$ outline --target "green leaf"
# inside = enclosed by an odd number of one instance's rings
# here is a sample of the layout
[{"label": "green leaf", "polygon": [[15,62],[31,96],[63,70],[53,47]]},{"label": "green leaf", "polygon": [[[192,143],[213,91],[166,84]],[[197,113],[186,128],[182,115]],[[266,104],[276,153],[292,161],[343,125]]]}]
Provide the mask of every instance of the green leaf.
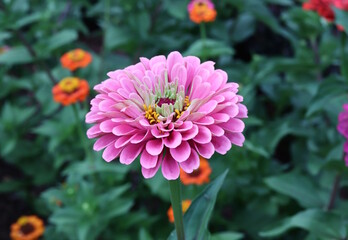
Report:
[{"label": "green leaf", "polygon": [[[185,214],[184,217],[185,235],[187,240],[200,239],[208,239],[209,233],[207,229],[208,223],[213,210],[218,193],[221,187],[228,172],[228,169],[226,171],[209,184],[199,196],[195,198],[188,210]],[[177,232],[173,231],[168,238],[168,240],[176,240],[177,238],[176,233]]]},{"label": "green leaf", "polygon": [[128,32],[122,28],[112,27],[106,31],[105,42],[104,44],[107,49],[113,49],[129,42],[131,39]]},{"label": "green leaf", "polygon": [[164,1],[164,6],[170,15],[178,19],[183,20],[185,19],[188,13],[187,12],[187,3],[186,1],[178,0],[168,0]]},{"label": "green leaf", "polygon": [[304,176],[297,173],[291,172],[293,173],[289,173],[277,176],[270,177],[265,179],[265,182],[269,187],[278,192],[286,195],[297,200],[301,206],[306,207],[323,207],[325,203],[325,199],[322,199],[319,191],[309,179],[309,178]]},{"label": "green leaf", "polygon": [[4,53],[0,55],[0,64],[12,65],[17,64],[22,64],[29,63],[33,61],[33,59],[28,50],[23,46],[18,46],[20,47],[14,47]]},{"label": "green leaf", "polygon": [[51,37],[48,39],[47,48],[50,51],[54,50],[60,47],[72,42],[77,39],[78,35],[76,31],[74,30],[69,29],[65,29],[55,34]]},{"label": "green leaf", "polygon": [[30,24],[35,23],[33,22],[39,21],[42,17],[42,13],[40,10],[39,12],[35,12],[29,15],[19,19],[16,23],[14,23],[13,27],[14,29],[18,29]]},{"label": "green leaf", "polygon": [[11,37],[11,33],[9,32],[1,31],[0,34],[0,43],[7,39]]},{"label": "green leaf", "polygon": [[221,233],[213,234],[211,238],[211,240],[237,240],[242,239],[244,235],[240,233],[232,232],[223,232]]},{"label": "green leaf", "polygon": [[216,57],[224,55],[230,55],[234,54],[234,50],[223,42],[210,39],[205,39],[207,40],[198,39],[200,40],[195,41],[184,54],[185,55],[192,55],[200,57]]},{"label": "green leaf", "polygon": [[149,233],[143,228],[141,228],[139,232],[139,234],[138,239],[141,240],[151,240],[153,239]]},{"label": "green leaf", "polygon": [[284,220],[276,226],[266,231],[261,232],[259,236],[266,237],[275,237],[283,234],[292,228],[299,228],[304,229],[315,235],[321,239],[345,239],[347,236],[346,227],[345,229],[346,222],[342,220],[342,217],[338,214],[317,209],[309,209]]},{"label": "green leaf", "polygon": [[241,13],[236,20],[236,22],[234,23],[232,35],[231,37],[232,41],[236,42],[240,42],[251,36],[254,33],[255,29],[255,18],[249,13]]}]

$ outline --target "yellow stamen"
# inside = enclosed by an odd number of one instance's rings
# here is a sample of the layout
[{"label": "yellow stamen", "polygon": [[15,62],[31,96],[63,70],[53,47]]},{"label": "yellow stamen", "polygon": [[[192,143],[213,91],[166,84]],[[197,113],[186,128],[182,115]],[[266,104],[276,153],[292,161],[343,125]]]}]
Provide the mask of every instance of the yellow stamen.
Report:
[{"label": "yellow stamen", "polygon": [[75,50],[73,50],[69,52],[68,53],[68,58],[73,61],[80,61],[84,58],[85,54],[85,52],[83,50],[79,49]]},{"label": "yellow stamen", "polygon": [[161,121],[158,119],[159,115],[157,112],[153,111],[151,105],[148,106],[148,108],[145,104],[143,105],[145,112],[145,118],[147,118],[148,119],[150,124],[160,123],[159,122]]},{"label": "yellow stamen", "polygon": [[24,217],[20,217],[18,221],[18,224],[22,226],[23,225],[27,224],[28,222],[28,218],[23,216]]},{"label": "yellow stamen", "polygon": [[63,91],[67,93],[71,93],[75,91],[79,86],[80,84],[80,80],[78,78],[74,77],[69,77],[65,78],[59,82],[59,85],[62,90]]},{"label": "yellow stamen", "polygon": [[190,105],[189,97],[187,96],[186,95],[184,102],[184,106],[183,111],[180,112],[178,109],[175,109],[176,117],[176,119],[179,119],[184,111],[186,111]]}]

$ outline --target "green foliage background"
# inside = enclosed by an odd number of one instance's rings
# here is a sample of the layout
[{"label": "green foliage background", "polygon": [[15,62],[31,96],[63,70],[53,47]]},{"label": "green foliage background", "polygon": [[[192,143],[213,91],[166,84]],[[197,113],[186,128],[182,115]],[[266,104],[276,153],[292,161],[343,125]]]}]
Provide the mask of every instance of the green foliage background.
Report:
[{"label": "green foliage background", "polygon": [[[93,61],[87,68],[78,70],[76,74],[88,81],[91,87],[105,79],[108,72],[137,62],[140,56],[150,57],[176,50],[186,55],[202,56],[203,43],[200,38],[199,27],[189,20],[186,8],[188,0],[106,0],[102,1],[70,0],[66,1],[5,0],[0,3],[0,45],[9,45],[11,50],[0,55],[0,179],[1,205],[9,209],[0,221],[1,238],[7,239],[10,224],[23,214],[37,214],[46,220],[45,239],[93,240],[98,239],[167,239],[174,226],[168,222],[166,212],[170,205],[168,185],[159,173],[149,181],[141,176],[139,163],[124,166],[114,161],[108,164],[103,161],[100,153],[90,153],[95,161],[89,161],[84,151],[84,143],[92,150],[93,140],[79,139],[79,128],[88,128],[83,123],[87,108],[84,104],[78,105],[78,122],[71,107],[62,107],[53,101],[51,93],[53,83],[70,75],[60,64],[59,59],[62,54],[74,48],[82,48],[92,53]],[[249,111],[245,132],[246,140],[243,148],[233,147],[226,156],[215,154],[210,161],[213,170],[212,179],[219,177],[204,193],[216,200],[206,235],[215,240],[228,239],[347,239],[348,203],[348,172],[343,161],[343,137],[336,131],[337,117],[347,99],[348,84],[348,48],[345,32],[341,32],[314,13],[302,10],[300,0],[215,0],[218,17],[215,22],[207,24],[207,38],[203,57],[215,61],[217,67],[227,71],[230,80],[240,84],[240,90]],[[192,199],[206,187],[184,186],[183,193],[185,199]],[[348,14],[335,9],[338,22],[347,28]],[[199,218],[200,197],[187,214]],[[190,230],[207,228],[191,221],[186,227]],[[222,186],[222,172],[230,169]],[[220,193],[211,190],[221,186]]]}]

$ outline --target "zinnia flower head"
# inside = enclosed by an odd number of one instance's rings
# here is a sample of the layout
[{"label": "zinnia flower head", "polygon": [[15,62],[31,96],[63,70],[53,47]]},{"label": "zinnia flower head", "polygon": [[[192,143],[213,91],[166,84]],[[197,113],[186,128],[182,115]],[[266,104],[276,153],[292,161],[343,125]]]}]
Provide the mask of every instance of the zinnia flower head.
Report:
[{"label": "zinnia flower head", "polygon": [[215,21],[215,20],[217,13],[214,7],[214,4],[209,0],[192,0],[188,5],[188,10],[190,18],[192,21],[198,24],[202,22],[211,22]]},{"label": "zinnia flower head", "polygon": [[200,157],[200,163],[199,168],[195,170],[191,173],[187,173],[182,170],[180,170],[180,178],[181,182],[185,185],[195,184],[197,185],[201,185],[205,183],[209,183],[210,179],[209,177],[212,171],[210,167],[209,162],[204,158]]},{"label": "zinnia flower head", "polygon": [[343,107],[344,111],[339,114],[338,120],[338,124],[337,129],[346,139],[346,141],[344,145],[345,159],[346,166],[348,166],[348,104],[344,104]]},{"label": "zinnia flower head", "polygon": [[[304,3],[303,5],[303,9],[316,11],[317,13],[328,21],[331,22],[335,20],[335,14],[333,10],[333,6],[339,9],[348,11],[348,0],[308,0],[310,1]],[[337,25],[338,30],[343,31],[345,31],[344,30],[343,26],[339,25]]]},{"label": "zinnia flower head", "polygon": [[327,20],[329,21],[333,21],[334,19],[334,13],[332,9],[331,8],[332,3],[333,5],[333,0],[310,0],[307,2],[303,3],[303,9],[308,10],[316,11],[319,15],[323,17]]},{"label": "zinnia flower head", "polygon": [[214,62],[208,61],[203,63],[196,57],[192,56],[184,57],[178,52],[171,52],[168,57],[162,56],[157,56],[150,59],[142,58],[140,62],[122,70],[118,70],[108,73],[109,79],[94,87],[99,94],[91,101],[91,110],[86,116],[86,122],[95,124],[87,132],[88,138],[98,138],[94,145],[94,150],[99,151],[104,149],[103,158],[108,162],[119,157],[122,164],[131,164],[140,155],[140,163],[142,167],[142,173],[145,178],[152,178],[161,166],[163,176],[168,180],[177,179],[180,173],[180,168],[187,173],[192,173],[200,164],[199,155],[207,159],[211,158],[215,151],[221,154],[226,154],[233,145],[242,146],[244,139],[243,132],[244,124],[241,118],[247,118],[247,108],[241,104],[243,97],[237,94],[238,90],[238,83],[228,82],[227,72],[214,68]]},{"label": "zinnia flower head", "polygon": [[71,71],[73,71],[79,68],[83,68],[90,64],[92,60],[92,55],[89,53],[81,49],[75,49],[66,53],[62,56],[60,60],[63,67],[68,69]]},{"label": "zinnia flower head", "polygon": [[33,214],[32,216],[23,216],[18,219],[17,222],[11,225],[11,231],[10,236],[12,240],[37,240],[43,234],[44,230],[44,225],[42,220]]},{"label": "zinnia flower head", "polygon": [[[186,213],[186,212],[191,204],[192,201],[190,200],[183,200],[182,203],[182,210],[183,214]],[[174,215],[172,206],[170,206],[169,210],[168,208],[167,214],[169,222],[174,223]]]},{"label": "zinnia flower head", "polygon": [[68,105],[75,103],[78,101],[82,101],[81,102],[85,100],[89,93],[89,86],[87,81],[76,77],[66,77],[53,87],[52,90],[54,101],[60,103],[65,106]]}]

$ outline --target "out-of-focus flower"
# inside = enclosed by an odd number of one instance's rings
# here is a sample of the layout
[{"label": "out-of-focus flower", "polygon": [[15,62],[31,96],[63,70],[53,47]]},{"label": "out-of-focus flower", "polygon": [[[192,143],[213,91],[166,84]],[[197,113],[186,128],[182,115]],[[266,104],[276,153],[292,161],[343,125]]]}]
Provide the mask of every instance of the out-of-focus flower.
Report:
[{"label": "out-of-focus flower", "polygon": [[[191,200],[183,200],[182,203],[182,210],[183,214],[186,212],[191,204]],[[171,205],[167,212],[169,222],[174,223],[174,215],[173,210]]]},{"label": "out-of-focus flower", "polygon": [[44,224],[42,220],[36,216],[34,215],[30,215],[32,216],[23,216],[18,219],[17,222],[11,225],[11,231],[10,236],[12,240],[37,240],[43,234],[44,230]]},{"label": "out-of-focus flower", "polygon": [[[333,6],[339,9],[348,11],[348,1],[346,0],[310,0],[307,2],[303,3],[303,9],[308,10],[316,11],[317,13],[328,21],[331,22],[335,20],[335,15],[333,10]],[[337,25],[337,27],[340,31],[344,31],[344,30],[343,26]]]},{"label": "out-of-focus flower", "polygon": [[9,49],[10,51],[10,47],[9,47],[5,45],[5,46],[0,47],[0,54],[2,54],[8,51]]},{"label": "out-of-focus flower", "polygon": [[327,20],[329,21],[333,21],[334,19],[334,13],[331,7],[332,3],[333,5],[333,0],[310,0],[307,2],[303,3],[303,9],[308,10],[316,11],[319,15],[323,17]]},{"label": "out-of-focus flower", "polygon": [[67,77],[62,80],[52,88],[53,97],[56,102],[60,103],[65,106],[68,105],[72,104],[78,101],[82,101],[81,102],[85,100],[89,93],[89,86],[87,81],[76,77]]},{"label": "out-of-focus flower", "polygon": [[214,4],[209,0],[192,0],[188,5],[188,10],[190,19],[194,22],[198,24],[202,22],[211,22],[215,21],[217,13],[214,7]]},{"label": "out-of-focus flower", "polygon": [[162,56],[157,56],[150,59],[140,58],[141,62],[126,68],[107,73],[110,78],[93,88],[99,93],[91,102],[91,110],[86,116],[86,122],[95,124],[87,132],[88,138],[98,138],[94,145],[94,151],[105,149],[102,156],[108,163],[119,156],[122,164],[131,164],[141,153],[140,162],[142,169],[142,173],[145,178],[152,178],[161,166],[163,176],[169,180],[178,179],[180,172],[180,168],[187,173],[191,173],[198,168],[200,163],[199,156],[209,159],[216,152],[226,154],[233,145],[242,146],[244,141],[243,131],[245,126],[241,119],[247,117],[247,108],[241,104],[243,97],[237,94],[238,90],[238,83],[229,82],[226,72],[214,68],[214,62],[208,61],[203,63],[196,57],[192,56],[184,57],[178,52],[171,52],[168,57]]},{"label": "out-of-focus flower", "polygon": [[92,60],[92,55],[89,53],[81,49],[75,49],[66,53],[62,56],[60,60],[63,67],[68,69],[71,71],[73,71],[77,69],[78,68],[83,68],[90,64],[90,63]]},{"label": "out-of-focus flower", "polygon": [[338,124],[337,129],[346,139],[346,141],[344,145],[345,159],[346,166],[348,166],[348,104],[344,104],[343,107],[343,112],[340,113],[338,119]]},{"label": "out-of-focus flower", "polygon": [[209,162],[204,158],[200,157],[200,163],[199,168],[195,170],[191,173],[187,173],[182,170],[180,172],[180,178],[181,182],[185,185],[195,184],[197,185],[201,185],[210,181],[210,179],[209,177],[212,171],[210,167]]}]

